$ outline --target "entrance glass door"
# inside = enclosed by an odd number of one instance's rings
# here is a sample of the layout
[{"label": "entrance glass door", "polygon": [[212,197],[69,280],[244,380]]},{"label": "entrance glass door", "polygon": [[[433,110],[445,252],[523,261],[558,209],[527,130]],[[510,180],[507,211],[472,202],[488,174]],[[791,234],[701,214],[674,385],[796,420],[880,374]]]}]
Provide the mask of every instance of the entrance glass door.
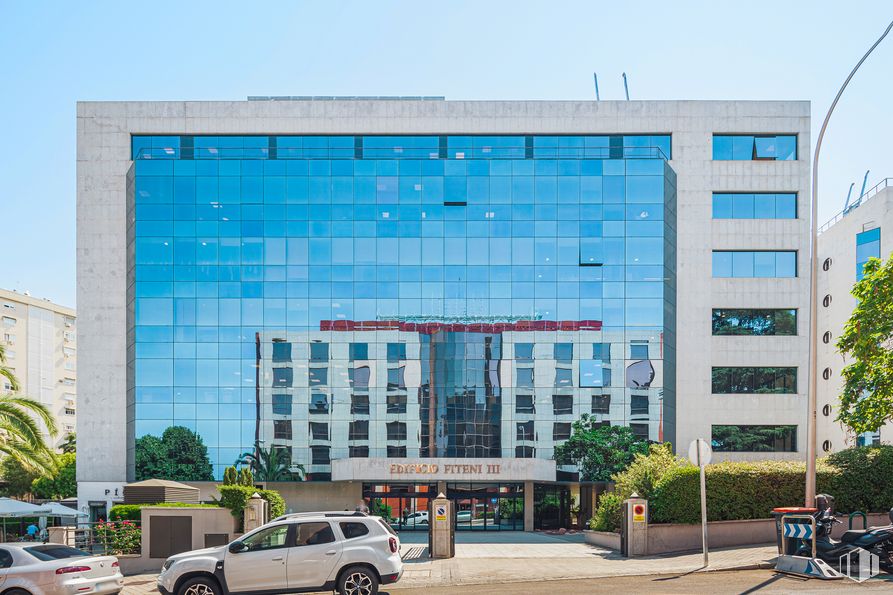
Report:
[{"label": "entrance glass door", "polygon": [[435,486],[424,484],[390,483],[392,484],[363,484],[363,498],[368,498],[371,513],[382,517],[397,531],[429,531],[428,506],[429,500],[435,496]]},{"label": "entrance glass door", "polygon": [[460,531],[482,531],[523,530],[523,484],[496,484],[452,483],[447,485],[447,497],[453,501],[456,511],[456,529]]}]

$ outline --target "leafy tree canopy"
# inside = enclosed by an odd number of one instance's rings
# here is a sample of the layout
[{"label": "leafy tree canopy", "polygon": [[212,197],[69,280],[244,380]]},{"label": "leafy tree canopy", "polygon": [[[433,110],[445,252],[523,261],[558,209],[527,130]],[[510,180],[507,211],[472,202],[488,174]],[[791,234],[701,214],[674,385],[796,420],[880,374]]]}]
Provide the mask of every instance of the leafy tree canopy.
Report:
[{"label": "leafy tree canopy", "polygon": [[837,419],[857,433],[874,432],[887,422],[893,420],[893,256],[885,263],[874,257],[864,266],[864,276],[853,288],[852,293],[859,301],[837,343],[837,347],[850,363],[841,371],[845,382],[839,401],[839,410]]},{"label": "leafy tree canopy", "polygon": [[154,478],[178,481],[213,481],[213,468],[209,458],[207,449],[200,436],[184,426],[171,426],[166,429],[161,437],[147,435],[135,440],[135,472],[137,480]]},{"label": "leafy tree canopy", "polygon": [[561,465],[575,465],[579,468],[582,481],[609,481],[614,474],[621,472],[629,466],[637,453],[648,454],[648,441],[637,437],[628,426],[605,426],[585,413],[581,418],[573,423],[571,438],[555,448],[554,459]]},{"label": "leafy tree canopy", "polygon": [[0,463],[0,474],[5,485],[1,488],[3,496],[20,498],[30,493],[33,481],[38,478],[40,474],[37,470],[27,468],[17,459],[11,456],[7,456]]},{"label": "leafy tree canopy", "polygon": [[77,496],[76,463],[76,456],[72,453],[67,453],[58,456],[55,470],[52,474],[39,477],[32,482],[31,491],[36,498],[57,500]]}]

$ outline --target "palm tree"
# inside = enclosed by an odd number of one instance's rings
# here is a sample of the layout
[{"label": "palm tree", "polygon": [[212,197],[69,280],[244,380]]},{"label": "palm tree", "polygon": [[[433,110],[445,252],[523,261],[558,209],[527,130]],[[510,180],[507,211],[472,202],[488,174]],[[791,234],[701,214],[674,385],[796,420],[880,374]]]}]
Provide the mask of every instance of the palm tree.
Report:
[{"label": "palm tree", "polygon": [[69,432],[60,447],[64,454],[76,453],[76,432]]},{"label": "palm tree", "polygon": [[56,436],[57,430],[55,419],[45,405],[25,396],[10,394],[0,395],[0,454],[14,458],[27,468],[44,472],[55,468],[54,452],[44,439],[38,420],[43,422],[49,436]]},{"label": "palm tree", "polygon": [[290,460],[286,455],[286,451],[272,446],[265,450],[256,442],[254,452],[244,452],[233,465],[246,465],[251,469],[256,480],[261,482],[282,481],[301,481],[305,471],[304,466],[300,464],[292,464]]},{"label": "palm tree", "polygon": [[7,361],[5,353],[6,347],[0,342],[0,376],[5,377],[10,385],[10,389],[14,392],[20,390],[20,386],[18,380],[12,370],[12,369],[7,366]]}]

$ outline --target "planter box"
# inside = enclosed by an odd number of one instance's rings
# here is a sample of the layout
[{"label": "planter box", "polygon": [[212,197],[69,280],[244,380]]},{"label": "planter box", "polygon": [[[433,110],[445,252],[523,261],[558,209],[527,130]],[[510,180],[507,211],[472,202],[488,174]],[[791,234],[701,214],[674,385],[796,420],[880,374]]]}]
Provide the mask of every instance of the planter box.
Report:
[{"label": "planter box", "polygon": [[608,532],[588,530],[584,530],[584,541],[588,544],[619,551],[621,546],[621,538],[619,533]]}]

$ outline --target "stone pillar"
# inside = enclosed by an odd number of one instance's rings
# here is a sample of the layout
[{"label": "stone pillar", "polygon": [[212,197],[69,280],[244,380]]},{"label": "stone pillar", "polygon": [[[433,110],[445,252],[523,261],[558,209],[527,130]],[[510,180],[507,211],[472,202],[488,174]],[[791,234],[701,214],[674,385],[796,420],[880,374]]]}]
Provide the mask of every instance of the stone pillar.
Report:
[{"label": "stone pillar", "polygon": [[244,532],[246,533],[267,523],[268,519],[269,510],[267,501],[262,498],[256,491],[248,500],[244,512]]},{"label": "stone pillar", "polygon": [[647,555],[648,501],[640,498],[634,493],[632,497],[624,501],[624,524],[622,528],[626,544],[626,555],[630,557]]},{"label": "stone pillar", "polygon": [[524,531],[534,531],[534,482],[530,481],[524,481]]},{"label": "stone pillar", "polygon": [[436,492],[439,494],[446,494],[447,492],[447,488],[446,481],[438,481],[436,485]]}]

